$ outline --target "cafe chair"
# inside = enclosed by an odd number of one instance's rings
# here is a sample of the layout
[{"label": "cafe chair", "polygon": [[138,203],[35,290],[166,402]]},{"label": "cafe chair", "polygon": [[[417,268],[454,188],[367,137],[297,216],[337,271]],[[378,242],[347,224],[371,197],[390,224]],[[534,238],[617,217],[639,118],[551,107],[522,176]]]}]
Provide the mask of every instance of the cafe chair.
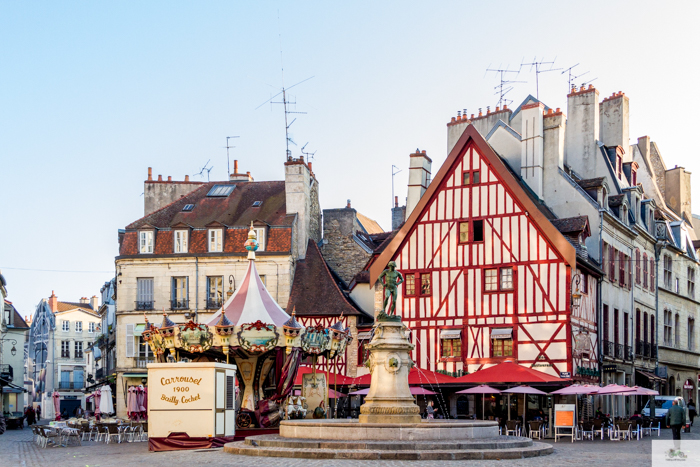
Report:
[{"label": "cafe chair", "polygon": [[506,435],[510,436],[511,434],[514,436],[520,436],[521,434],[521,429],[519,424],[518,421],[514,420],[508,420],[506,423]]}]

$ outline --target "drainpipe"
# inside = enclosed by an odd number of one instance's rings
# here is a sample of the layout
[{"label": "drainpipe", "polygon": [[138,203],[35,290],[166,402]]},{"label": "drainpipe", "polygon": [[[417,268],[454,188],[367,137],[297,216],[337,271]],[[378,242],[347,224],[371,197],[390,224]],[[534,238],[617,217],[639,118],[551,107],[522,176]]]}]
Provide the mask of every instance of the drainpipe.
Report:
[{"label": "drainpipe", "polygon": [[[631,306],[630,315],[632,323],[629,330],[634,338],[635,334],[635,303],[634,299],[636,276],[630,281],[631,297]],[[631,363],[632,369],[632,380],[635,380],[634,385],[636,385],[635,351],[634,347],[635,341],[634,339],[630,339],[628,334],[628,338],[632,345],[632,359]],[[634,244],[630,253],[630,258],[634,258],[635,263],[634,267],[636,268],[636,260]],[[632,405],[632,401],[634,401],[634,406],[636,410],[637,405],[638,396],[635,396],[634,399],[630,400],[630,406]],[[632,261],[629,261],[630,273],[637,270],[632,268]],[[628,274],[628,278],[633,275],[632,274]],[[636,411],[632,410],[632,415]]]},{"label": "drainpipe", "polygon": [[195,299],[195,317],[194,321],[198,324],[198,303],[199,303],[198,299],[199,285],[198,261],[198,257],[195,257],[196,270]]},{"label": "drainpipe", "polygon": [[[603,275],[598,280],[598,301],[598,345],[600,384],[602,385],[604,380],[603,363],[603,342],[602,338],[604,334],[602,330],[602,325],[604,322],[602,316],[602,293]],[[599,258],[604,274],[606,269],[603,259],[603,223],[604,209],[600,208],[599,211],[600,216],[599,231]]]}]

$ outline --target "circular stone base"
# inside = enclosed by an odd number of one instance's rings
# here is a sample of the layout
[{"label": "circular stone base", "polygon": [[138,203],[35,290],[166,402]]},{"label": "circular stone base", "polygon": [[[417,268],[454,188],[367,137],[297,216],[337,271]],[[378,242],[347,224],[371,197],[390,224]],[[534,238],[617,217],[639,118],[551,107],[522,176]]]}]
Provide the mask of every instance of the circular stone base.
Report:
[{"label": "circular stone base", "polygon": [[285,420],[280,423],[280,437],[285,438],[323,440],[333,440],[356,441],[360,440],[413,441],[462,440],[490,438],[495,438],[499,437],[497,421],[459,420],[424,420],[418,423],[359,423],[357,419],[352,420],[342,419],[318,420]]},{"label": "circular stone base", "polygon": [[530,438],[503,436],[470,440],[420,441],[352,441],[318,440],[284,438],[278,435],[259,435],[247,437],[245,441],[229,443],[224,446],[224,451],[234,454],[255,456],[322,459],[403,460],[471,460],[494,459],[517,459],[547,455],[553,452],[552,446],[544,443],[534,442]]}]

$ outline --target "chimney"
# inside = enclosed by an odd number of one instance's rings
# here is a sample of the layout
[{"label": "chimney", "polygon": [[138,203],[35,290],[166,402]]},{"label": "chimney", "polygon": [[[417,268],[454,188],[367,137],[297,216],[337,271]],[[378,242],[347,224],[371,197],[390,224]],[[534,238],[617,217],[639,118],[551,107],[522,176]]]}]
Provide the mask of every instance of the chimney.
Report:
[{"label": "chimney", "polygon": [[184,180],[185,182],[189,182],[189,175],[185,175],[185,179]]},{"label": "chimney", "polygon": [[600,116],[598,92],[592,85],[587,88],[582,87],[577,92],[574,88],[568,96],[567,105],[566,141],[565,148],[565,161],[572,169],[584,178],[594,177],[604,172],[604,167],[597,166],[605,163],[599,155],[598,141],[600,140],[599,133]]},{"label": "chimney", "polygon": [[253,177],[251,176],[249,171],[245,173],[238,173],[238,161],[234,159],[234,172],[229,175],[229,180],[231,181],[246,182],[250,182],[254,181]]},{"label": "chimney", "polygon": [[238,160],[234,160],[234,174],[237,174],[238,172]]},{"label": "chimney", "polygon": [[649,162],[650,160],[650,152],[651,140],[649,136],[644,136],[637,139],[637,146],[640,152],[645,159]]},{"label": "chimney", "polygon": [[427,157],[426,153],[417,149],[416,152],[410,155],[409,171],[408,192],[406,211],[406,216],[410,216],[412,211],[418,203],[428,186],[431,173],[431,159]]},{"label": "chimney", "polygon": [[600,141],[607,146],[621,146],[624,151],[624,158],[628,161],[632,160],[629,150],[629,99],[621,92],[614,93],[611,97],[604,99],[600,106]]},{"label": "chimney", "polygon": [[168,176],[168,177],[167,181],[170,182],[172,182],[172,176]]},{"label": "chimney", "polygon": [[539,198],[543,200],[544,141],[543,137],[544,129],[544,105],[540,102],[530,104],[526,105],[521,108],[521,153],[520,170],[522,178]]},{"label": "chimney", "polygon": [[99,309],[99,300],[97,296],[95,295],[93,295],[90,300],[90,304],[92,309],[96,311]]},{"label": "chimney", "polygon": [[[544,181],[543,186],[545,193],[545,198],[549,198],[546,194],[549,188],[556,189],[553,180],[558,180],[558,168],[564,169],[565,138],[566,126],[566,117],[558,107],[555,112],[546,115],[544,119],[544,141],[546,141],[544,149]],[[549,183],[551,179],[553,183]]]},{"label": "chimney", "polygon": [[321,241],[321,214],[318,196],[319,189],[318,182],[301,158],[295,159],[290,157],[284,164],[285,170],[285,189],[287,214],[297,214],[296,232],[292,235],[295,240],[291,249],[298,259],[304,259],[309,238],[317,242]]},{"label": "chimney", "polygon": [[665,171],[665,189],[664,196],[666,204],[680,216],[685,218],[691,225],[691,229],[693,220],[691,206],[691,173],[687,171],[682,167],[677,166],[672,169]]},{"label": "chimney", "polygon": [[346,208],[349,209],[351,209],[351,200],[349,199],[348,198]]},{"label": "chimney", "polygon": [[392,209],[392,230],[396,230],[405,222],[405,218],[406,206],[399,207],[398,196],[396,196],[394,201],[395,205]]},{"label": "chimney", "polygon": [[395,207],[398,207],[398,196],[395,196]]},{"label": "chimney", "polygon": [[57,305],[58,301],[56,296],[53,290],[52,289],[52,293],[48,300],[51,311],[55,313],[57,310]]},{"label": "chimney", "polygon": [[162,179],[162,175],[159,174],[158,177],[158,181],[160,182],[164,181]]},{"label": "chimney", "polygon": [[87,297],[81,297],[79,301],[80,304],[88,304],[89,302]]},{"label": "chimney", "polygon": [[148,167],[148,176],[147,180],[150,181],[152,181],[152,168],[150,167]]}]

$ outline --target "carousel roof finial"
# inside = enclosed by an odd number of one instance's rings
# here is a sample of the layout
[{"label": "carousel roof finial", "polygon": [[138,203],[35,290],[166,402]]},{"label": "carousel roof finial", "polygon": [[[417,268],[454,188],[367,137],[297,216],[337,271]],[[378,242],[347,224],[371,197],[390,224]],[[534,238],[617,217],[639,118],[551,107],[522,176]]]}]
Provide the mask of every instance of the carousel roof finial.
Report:
[{"label": "carousel roof finial", "polygon": [[248,239],[245,243],[244,246],[248,253],[248,260],[255,260],[255,252],[259,247],[257,240],[257,236],[253,226],[253,221],[251,221],[250,229],[248,233]]},{"label": "carousel roof finial", "polygon": [[162,328],[168,328],[172,327],[176,325],[168,316],[163,307],[163,321],[161,327]]},{"label": "carousel roof finial", "polygon": [[331,329],[336,330],[340,332],[344,332],[345,330],[345,328],[342,322],[344,312],[341,312],[340,318],[339,319],[335,324],[331,326]]},{"label": "carousel roof finial", "polygon": [[303,327],[300,323],[299,324],[295,318],[295,308],[294,306],[290,319],[286,321],[283,325],[284,328],[293,329],[300,329]]}]

